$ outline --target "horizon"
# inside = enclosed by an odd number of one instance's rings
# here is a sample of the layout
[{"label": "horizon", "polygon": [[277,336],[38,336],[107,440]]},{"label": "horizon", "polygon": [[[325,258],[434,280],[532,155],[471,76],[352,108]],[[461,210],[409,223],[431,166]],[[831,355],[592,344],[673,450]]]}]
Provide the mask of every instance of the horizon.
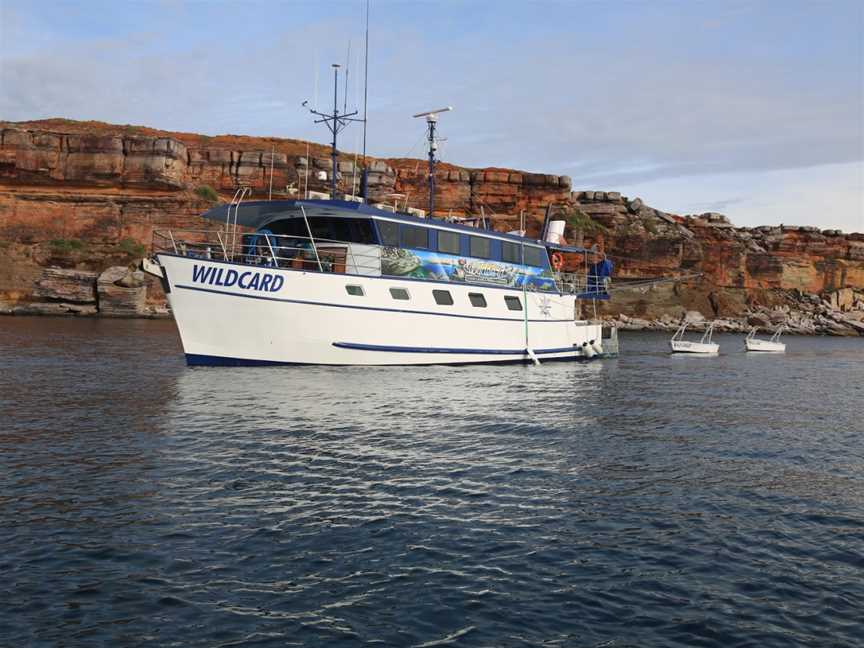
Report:
[{"label": "horizon", "polygon": [[[423,157],[424,124],[410,115],[440,104],[456,108],[441,119],[442,161],[471,168],[501,167],[571,176],[574,190],[617,191],[674,214],[725,213],[736,226],[799,225],[864,232],[864,9],[858,3],[838,1],[825,4],[728,2],[720,7],[678,2],[640,3],[497,3],[505,11],[489,12],[487,4],[461,2],[405,3],[372,1],[370,15],[368,152],[375,157]],[[143,2],[119,6],[100,2],[47,2],[32,6],[16,0],[5,0],[0,6],[0,120],[33,121],[55,117],[201,134],[284,138],[324,143],[326,132],[315,127],[300,104],[304,99],[323,108],[332,100],[329,62],[346,64],[348,40],[351,53],[347,108],[362,107],[363,1],[332,3],[323,15],[312,2],[221,4]],[[359,149],[361,128],[357,124],[343,133],[340,150]],[[269,10],[292,22],[241,20]]]}]

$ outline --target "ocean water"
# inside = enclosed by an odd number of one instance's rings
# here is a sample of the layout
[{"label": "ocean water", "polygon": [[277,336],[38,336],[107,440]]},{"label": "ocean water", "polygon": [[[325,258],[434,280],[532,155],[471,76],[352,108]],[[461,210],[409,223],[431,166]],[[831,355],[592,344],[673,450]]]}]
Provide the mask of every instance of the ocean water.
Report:
[{"label": "ocean water", "polygon": [[743,354],[741,336],[719,336],[720,357],[672,357],[666,353],[667,334],[621,334],[622,357],[612,361],[495,367],[357,368],[186,368],[172,322],[0,318],[0,646],[864,646],[864,339],[786,337],[787,355]]}]

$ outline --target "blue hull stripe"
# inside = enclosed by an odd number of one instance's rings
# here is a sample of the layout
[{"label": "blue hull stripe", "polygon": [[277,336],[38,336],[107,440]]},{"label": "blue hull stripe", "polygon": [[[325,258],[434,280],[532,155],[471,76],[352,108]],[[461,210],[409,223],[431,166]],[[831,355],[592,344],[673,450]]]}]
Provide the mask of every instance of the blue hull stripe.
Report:
[{"label": "blue hull stripe", "polygon": [[[340,342],[334,342],[333,346],[346,349],[381,352],[404,353],[449,354],[503,355],[526,355],[526,349],[489,349],[455,348],[417,347],[375,345]],[[540,349],[534,349],[535,355],[552,354],[569,352],[575,353],[577,348],[571,347]]]},{"label": "blue hull stripe", "polygon": [[[188,366],[240,367],[287,366],[299,366],[313,363],[300,363],[249,359],[195,354],[185,354]],[[488,354],[485,358],[469,361],[464,360],[456,361],[449,361],[444,358],[433,364],[465,365],[478,364],[528,364],[532,361],[526,356],[515,359],[494,359]],[[545,359],[545,362],[552,361],[588,361],[587,357],[580,355],[569,355],[565,356],[557,356]],[[322,366],[319,362],[317,366]]]},{"label": "blue hull stripe", "polygon": [[[351,305],[290,299],[236,293],[181,284],[176,284],[174,288],[217,294],[240,298],[255,299],[261,300],[336,308],[402,313],[469,319],[517,322],[525,322],[524,318],[507,318],[478,316],[438,312]],[[530,323],[551,323],[574,322],[570,319],[529,319]]]},{"label": "blue hull stripe", "polygon": [[234,367],[243,366],[273,366],[292,365],[303,364],[297,363],[250,359],[194,354],[189,354],[185,354],[187,365],[192,366],[230,366]]}]

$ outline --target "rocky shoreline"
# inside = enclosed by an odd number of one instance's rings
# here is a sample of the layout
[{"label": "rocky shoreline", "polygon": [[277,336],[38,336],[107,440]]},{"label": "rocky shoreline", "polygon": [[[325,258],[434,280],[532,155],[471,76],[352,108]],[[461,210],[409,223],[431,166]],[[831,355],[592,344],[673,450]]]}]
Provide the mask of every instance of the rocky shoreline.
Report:
[{"label": "rocky shoreline", "polygon": [[[171,314],[158,283],[133,265],[127,266],[113,266],[100,273],[96,272],[52,267],[44,269],[33,290],[31,302],[13,304],[0,302],[0,315],[25,316],[61,316],[160,319],[170,318]],[[685,318],[695,332],[703,329],[713,320],[716,332],[745,333],[754,327],[761,332],[772,332],[783,325],[787,333],[801,335],[864,336],[864,292],[847,288],[833,292],[826,298],[810,293],[798,293],[794,302],[769,307],[756,305],[747,308],[741,315],[709,318],[697,310],[681,310],[679,315],[668,311],[656,317],[635,317],[622,312],[615,315],[603,314],[599,317],[605,324],[632,331],[675,331]],[[587,306],[583,306],[583,312],[587,315]]]},{"label": "rocky shoreline", "polygon": [[41,276],[35,283],[31,301],[13,304],[0,302],[0,315],[27,316],[62,316],[157,319],[171,317],[167,305],[148,303],[148,286],[152,285],[145,274],[133,266],[112,266],[100,273],[89,271],[51,267],[44,269]]},{"label": "rocky shoreline", "polygon": [[[785,333],[796,335],[819,335],[852,337],[864,335],[864,306],[852,312],[842,312],[833,310],[822,301],[811,310],[801,310],[797,311],[786,308],[768,310],[764,309],[755,310],[740,318],[718,318],[713,320],[716,332],[745,333],[755,327],[758,332],[772,333],[783,325]],[[645,330],[674,332],[680,325],[683,320],[667,315],[651,320],[621,314],[616,317],[603,318],[605,324],[615,326],[622,330],[639,331]],[[697,311],[688,311],[685,316],[693,331],[704,331],[710,321]]]}]

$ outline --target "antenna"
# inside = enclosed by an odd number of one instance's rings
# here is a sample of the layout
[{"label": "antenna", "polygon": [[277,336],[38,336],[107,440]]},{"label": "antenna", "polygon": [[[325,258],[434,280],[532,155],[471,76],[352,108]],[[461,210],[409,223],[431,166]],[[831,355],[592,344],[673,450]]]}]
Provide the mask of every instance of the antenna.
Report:
[{"label": "antenna", "polygon": [[434,218],[434,206],[435,178],[434,174],[436,161],[435,156],[437,149],[437,141],[435,135],[435,129],[439,112],[440,113],[452,111],[452,107],[449,106],[439,109],[423,112],[413,115],[414,118],[426,117],[428,131],[429,153],[428,151],[429,165],[428,177],[429,195],[428,210],[429,218]]},{"label": "antenna", "polygon": [[[356,110],[350,113],[344,113],[340,115],[338,108],[338,76],[340,65],[335,62],[332,66],[334,73],[334,81],[333,112],[329,114],[320,112],[309,107],[311,113],[320,117],[313,122],[316,123],[325,123],[332,134],[332,142],[331,157],[332,161],[331,180],[331,199],[335,200],[337,192],[337,179],[338,163],[337,136],[339,132],[349,125],[350,122],[363,121],[362,119],[352,118],[359,112]],[[302,105],[307,108],[308,101],[304,101]]]},{"label": "antenna", "polygon": [[367,123],[368,88],[368,64],[369,42],[369,0],[366,0],[366,7],[365,51],[364,56],[365,60],[364,65],[364,100],[363,123],[363,155],[364,171],[366,167],[366,145]]}]

